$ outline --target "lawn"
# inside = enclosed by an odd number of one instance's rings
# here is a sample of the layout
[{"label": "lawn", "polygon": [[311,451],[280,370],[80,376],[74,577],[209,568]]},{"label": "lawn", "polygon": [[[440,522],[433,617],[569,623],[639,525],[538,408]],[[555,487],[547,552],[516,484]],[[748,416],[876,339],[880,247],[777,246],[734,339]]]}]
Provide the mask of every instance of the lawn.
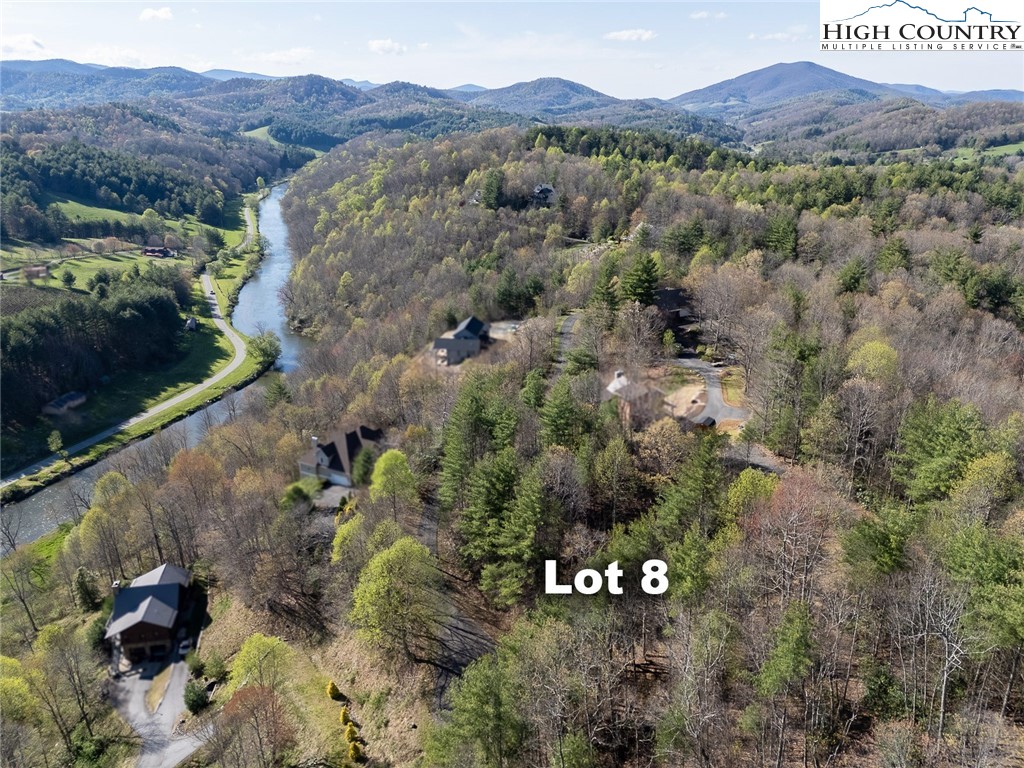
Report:
[{"label": "lawn", "polygon": [[745,380],[742,368],[738,366],[733,366],[724,370],[721,378],[721,382],[723,393],[723,398],[728,405],[735,407],[744,407]]},{"label": "lawn", "polygon": [[1003,156],[1012,155],[1020,152],[1024,152],[1024,141],[1005,145],[989,147],[982,151],[981,154],[987,156]]},{"label": "lawn", "polygon": [[3,243],[0,247],[0,269],[8,270],[27,265],[42,264],[64,257],[61,246],[50,246],[14,240]]},{"label": "lawn", "polygon": [[66,196],[47,195],[46,204],[56,204],[65,215],[72,221],[114,221],[127,222],[136,221],[141,218],[139,214],[95,206]]},{"label": "lawn", "polygon": [[33,281],[38,285],[46,287],[62,287],[61,275],[65,271],[70,271],[75,277],[74,289],[84,291],[88,280],[101,270],[119,274],[137,264],[142,270],[151,264],[180,266],[190,266],[190,260],[184,258],[166,259],[145,256],[139,251],[128,251],[69,259],[63,262],[49,278]]},{"label": "lawn", "polygon": [[269,125],[241,133],[242,135],[259,140],[265,141],[276,147],[282,148],[288,146],[296,146],[311,151],[318,157],[322,156],[325,152],[313,148],[300,145],[290,145],[280,142],[269,135]]}]

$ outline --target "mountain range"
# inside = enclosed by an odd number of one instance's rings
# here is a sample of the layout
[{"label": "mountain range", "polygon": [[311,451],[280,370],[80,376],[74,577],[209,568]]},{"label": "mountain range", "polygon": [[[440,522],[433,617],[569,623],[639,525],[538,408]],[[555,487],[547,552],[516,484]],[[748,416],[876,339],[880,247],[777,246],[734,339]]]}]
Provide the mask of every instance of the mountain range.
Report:
[{"label": "mountain range", "polygon": [[265,127],[273,140],[324,149],[371,130],[399,130],[423,136],[506,125],[554,123],[657,129],[732,145],[773,143],[776,147],[801,152],[850,149],[850,140],[839,135],[889,114],[886,124],[903,126],[879,146],[902,149],[935,144],[943,149],[962,138],[931,136],[921,125],[970,122],[974,131],[1004,133],[1012,142],[1024,137],[1024,91],[1009,90],[950,93],[918,85],[876,83],[808,62],[780,63],[668,99],[618,99],[567,79],[545,78],[494,89],[468,84],[445,90],[404,83],[375,84],[369,81],[339,80],[314,75],[279,77],[222,69],[198,73],[175,67],[136,69],[50,60],[0,62],[0,110],[13,111],[44,108],[59,109],[114,101],[135,102],[161,107],[223,131],[251,131]]}]

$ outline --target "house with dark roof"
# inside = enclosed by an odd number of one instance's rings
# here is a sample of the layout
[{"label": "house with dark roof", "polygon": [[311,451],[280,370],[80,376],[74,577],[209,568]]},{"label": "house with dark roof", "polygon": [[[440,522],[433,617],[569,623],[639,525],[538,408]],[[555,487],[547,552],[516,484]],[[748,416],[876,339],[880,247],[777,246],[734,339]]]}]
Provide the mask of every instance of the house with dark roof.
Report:
[{"label": "house with dark roof", "polygon": [[555,200],[556,192],[552,185],[546,183],[542,183],[536,185],[533,191],[532,198],[533,205],[544,207],[550,206]]},{"label": "house with dark roof", "polygon": [[383,436],[382,431],[362,425],[351,431],[333,433],[323,440],[313,436],[311,449],[302,455],[298,462],[301,477],[314,477],[332,484],[348,487],[353,486],[352,469],[357,454],[362,450],[370,449],[378,443]]},{"label": "house with dark roof", "polygon": [[435,357],[435,363],[440,364],[455,365],[470,357],[477,355],[490,342],[489,325],[471,315],[460,323],[456,328],[435,339],[433,346]]},{"label": "house with dark roof", "polygon": [[191,581],[191,572],[173,565],[165,564],[134,579],[129,587],[121,587],[120,582],[113,583],[114,604],[104,637],[113,644],[115,656],[123,656],[133,663],[169,654],[174,644],[176,630],[186,591]]},{"label": "house with dark roof", "polygon": [[48,415],[64,415],[71,409],[76,408],[85,403],[87,399],[85,394],[77,391],[73,391],[60,396],[54,400],[49,402],[42,407],[42,413]]},{"label": "house with dark roof", "polygon": [[628,429],[642,427],[659,417],[662,413],[664,405],[663,394],[656,388],[641,381],[631,381],[622,370],[617,370],[610,384],[606,387],[603,399],[615,399],[622,424]]}]

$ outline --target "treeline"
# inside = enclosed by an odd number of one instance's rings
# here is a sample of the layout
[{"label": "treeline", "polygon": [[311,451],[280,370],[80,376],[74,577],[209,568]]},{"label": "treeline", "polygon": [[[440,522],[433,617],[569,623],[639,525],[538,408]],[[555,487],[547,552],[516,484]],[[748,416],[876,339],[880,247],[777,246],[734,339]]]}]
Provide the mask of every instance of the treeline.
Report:
[{"label": "treeline", "polygon": [[310,151],[296,147],[274,148],[266,142],[246,139],[231,132],[205,128],[183,117],[176,120],[141,106],[117,103],[62,111],[40,110],[13,114],[6,120],[3,141],[5,182],[2,200],[4,236],[51,242],[61,237],[128,236],[127,232],[112,232],[117,223],[110,221],[107,232],[95,232],[93,223],[68,223],[50,203],[52,197],[71,195],[95,206],[139,214],[149,207],[168,217],[194,215],[205,223],[223,224],[224,201],[256,187],[258,178],[270,180],[313,159]]},{"label": "treeline", "polygon": [[92,389],[104,377],[119,371],[144,369],[171,361],[178,355],[178,344],[183,324],[179,310],[190,301],[189,281],[176,268],[154,266],[144,271],[128,270],[120,280],[103,271],[98,272],[91,287],[92,295],[69,294],[67,298],[3,317],[1,347],[3,358],[3,425],[5,429],[28,425],[35,419],[44,403],[68,391]]},{"label": "treeline", "polygon": [[50,145],[38,152],[28,153],[13,139],[5,137],[2,149],[5,175],[9,180],[5,185],[2,207],[4,212],[4,236],[38,240],[44,233],[39,231],[44,219],[53,234],[63,235],[59,213],[47,210],[47,197],[69,195],[100,207],[140,214],[150,207],[166,217],[179,218],[187,213],[194,214],[203,223],[217,224],[223,221],[224,198],[221,193],[195,181],[184,174],[126,154],[95,148],[76,142]]}]

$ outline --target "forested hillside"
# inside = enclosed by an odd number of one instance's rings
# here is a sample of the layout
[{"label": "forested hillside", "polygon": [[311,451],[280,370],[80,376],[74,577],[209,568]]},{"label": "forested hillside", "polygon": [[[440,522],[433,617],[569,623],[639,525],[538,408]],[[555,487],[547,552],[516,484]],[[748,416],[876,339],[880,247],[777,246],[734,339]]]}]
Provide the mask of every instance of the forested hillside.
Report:
[{"label": "forested hillside", "polygon": [[[1024,754],[1024,261],[1024,170],[1008,161],[879,163],[866,166],[783,164],[667,134],[603,128],[535,127],[413,141],[393,137],[353,140],[298,171],[284,202],[296,264],[284,296],[291,320],[316,340],[299,369],[267,385],[189,450],[165,436],[100,480],[79,526],[62,535],[49,559],[28,548],[2,562],[12,594],[2,631],[21,661],[4,661],[26,703],[5,728],[4,748],[28,766],[54,744],[69,754],[118,753],[88,674],[97,675],[98,584],[138,574],[169,558],[194,568],[209,591],[209,625],[189,666],[196,678],[188,727],[212,727],[196,764],[457,766],[461,768],[700,766],[1010,766]],[[670,410],[626,410],[606,393],[617,374],[666,389],[699,354],[708,370],[726,363],[748,417],[743,425],[700,425]],[[358,491],[337,510],[316,509],[312,484],[296,470],[313,437],[363,424],[384,430],[382,443],[355,454],[351,472]],[[457,366],[438,366],[428,344],[468,315],[511,323],[484,353]],[[544,595],[545,559],[557,559],[560,584],[581,568],[621,567],[623,594]],[[62,658],[91,671],[72,679],[58,674]],[[686,307],[663,305],[664,287]]]},{"label": "forested hillside", "polygon": [[[127,104],[111,104],[65,111],[35,111],[6,117],[2,142],[5,182],[2,194],[3,237],[50,243],[62,237],[97,236],[93,227],[82,233],[51,203],[69,196],[98,208],[142,214],[148,207],[165,217],[178,219],[188,214],[207,224],[223,225],[225,201],[255,187],[258,178],[271,179],[310,160],[313,153],[295,148],[276,149],[263,142],[209,132],[198,125]],[[114,234],[112,221],[106,234]]]}]

